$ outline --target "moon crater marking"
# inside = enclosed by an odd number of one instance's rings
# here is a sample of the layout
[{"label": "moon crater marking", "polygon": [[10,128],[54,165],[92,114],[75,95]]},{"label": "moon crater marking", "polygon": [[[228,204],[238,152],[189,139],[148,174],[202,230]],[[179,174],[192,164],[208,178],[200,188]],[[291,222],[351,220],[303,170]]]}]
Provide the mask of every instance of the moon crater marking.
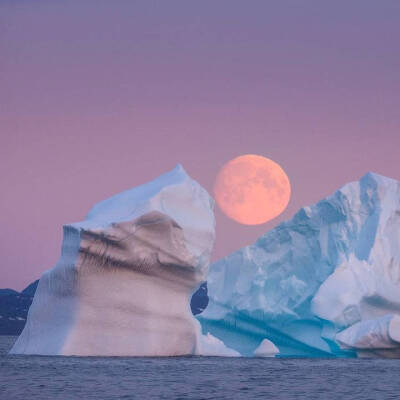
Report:
[{"label": "moon crater marking", "polygon": [[218,205],[227,216],[240,223],[248,225],[255,225],[264,223],[276,217],[284,211],[290,199],[291,190],[288,176],[278,164],[268,158],[256,155],[248,155],[240,156],[230,161],[221,168],[216,178],[214,186],[214,194]]}]

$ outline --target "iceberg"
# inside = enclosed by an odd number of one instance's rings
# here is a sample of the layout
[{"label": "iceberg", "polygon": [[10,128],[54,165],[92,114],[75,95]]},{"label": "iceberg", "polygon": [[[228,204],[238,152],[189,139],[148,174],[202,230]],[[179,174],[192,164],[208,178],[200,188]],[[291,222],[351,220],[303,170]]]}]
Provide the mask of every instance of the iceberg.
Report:
[{"label": "iceberg", "polygon": [[254,352],[254,356],[259,357],[275,357],[278,353],[279,355],[279,349],[272,342],[267,339],[263,339],[261,343]]},{"label": "iceberg", "polygon": [[279,357],[350,357],[374,355],[389,357],[400,356],[399,328],[400,306],[400,182],[374,173],[368,173],[358,181],[347,184],[330,196],[314,205],[300,209],[292,219],[282,223],[261,237],[253,244],[243,248],[212,264],[207,281],[209,302],[207,308],[196,316],[201,323],[203,334],[209,333],[243,356],[250,356],[262,352],[264,346],[270,342],[279,349]]},{"label": "iceberg", "polygon": [[196,355],[207,356],[232,357],[240,357],[240,353],[234,350],[227,347],[222,341],[208,333],[205,335],[201,335],[200,338],[198,350]]},{"label": "iceberg", "polygon": [[229,352],[219,340],[201,336],[199,323],[192,314],[190,307],[191,295],[207,277],[210,256],[215,236],[215,222],[213,210],[213,201],[205,190],[187,175],[179,164],[175,169],[148,183],[116,195],[94,206],[84,221],[65,225],[61,256],[56,265],[42,275],[37,288],[25,327],[11,351],[14,354],[101,356],[164,356],[198,354],[205,352]]}]

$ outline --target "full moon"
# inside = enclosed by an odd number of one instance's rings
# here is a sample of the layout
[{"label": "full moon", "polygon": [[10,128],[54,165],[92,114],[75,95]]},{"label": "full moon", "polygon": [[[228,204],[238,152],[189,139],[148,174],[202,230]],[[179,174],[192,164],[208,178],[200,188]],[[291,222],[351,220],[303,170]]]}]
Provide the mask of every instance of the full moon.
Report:
[{"label": "full moon", "polygon": [[289,179],[283,169],[275,162],[265,157],[249,154],[240,156],[231,160],[223,166],[217,175],[214,185],[214,194],[218,205],[227,216],[236,221],[242,224],[251,225],[256,225],[266,223],[276,217],[284,211],[288,204],[290,199],[291,189]]}]

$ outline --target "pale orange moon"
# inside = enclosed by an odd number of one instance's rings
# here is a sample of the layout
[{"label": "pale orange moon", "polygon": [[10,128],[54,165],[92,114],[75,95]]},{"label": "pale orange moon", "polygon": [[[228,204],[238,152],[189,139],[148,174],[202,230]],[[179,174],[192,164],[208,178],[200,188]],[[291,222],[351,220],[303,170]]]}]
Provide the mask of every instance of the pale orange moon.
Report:
[{"label": "pale orange moon", "polygon": [[273,219],[283,212],[289,203],[291,192],[290,182],[288,177],[282,168],[276,163],[268,158],[257,155],[248,154],[240,156],[231,160],[223,166],[217,175],[214,185],[214,193],[217,204],[228,217],[242,224],[251,225],[263,224]]}]

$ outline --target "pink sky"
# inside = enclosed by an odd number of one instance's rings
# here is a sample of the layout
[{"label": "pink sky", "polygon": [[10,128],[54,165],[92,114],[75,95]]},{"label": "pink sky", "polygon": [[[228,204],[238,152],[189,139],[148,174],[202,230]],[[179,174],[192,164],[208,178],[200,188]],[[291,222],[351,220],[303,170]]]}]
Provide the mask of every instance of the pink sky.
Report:
[{"label": "pink sky", "polygon": [[57,261],[62,241],[62,224],[81,220],[93,204],[123,190],[145,182],[181,163],[190,175],[211,192],[216,172],[229,159],[248,152],[263,155],[281,164],[292,182],[292,198],[287,210],[276,220],[261,226],[242,226],[228,219],[217,209],[217,237],[213,260],[251,242],[284,219],[290,218],[300,207],[318,201],[342,185],[371,170],[400,180],[400,1],[373,1],[365,0],[325,2],[315,1],[153,1],[51,0],[21,1],[3,0],[0,4],[0,180],[2,189],[0,200],[0,247],[1,257],[0,287],[23,288]]}]

